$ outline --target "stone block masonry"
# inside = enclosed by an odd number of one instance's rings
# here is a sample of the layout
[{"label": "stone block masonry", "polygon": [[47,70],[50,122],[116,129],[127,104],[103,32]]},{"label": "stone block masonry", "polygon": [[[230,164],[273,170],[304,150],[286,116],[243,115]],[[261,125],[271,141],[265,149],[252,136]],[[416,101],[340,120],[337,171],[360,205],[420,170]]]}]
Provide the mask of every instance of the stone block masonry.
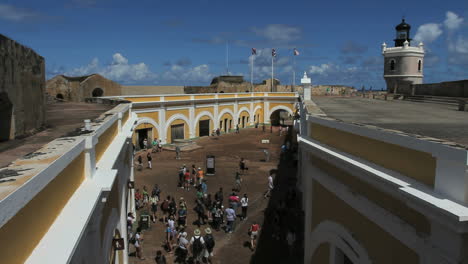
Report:
[{"label": "stone block masonry", "polygon": [[0,34],[0,96],[1,100],[0,113],[0,141],[2,141],[24,136],[36,132],[45,122],[45,59],[29,48],[24,46],[5,36]]}]

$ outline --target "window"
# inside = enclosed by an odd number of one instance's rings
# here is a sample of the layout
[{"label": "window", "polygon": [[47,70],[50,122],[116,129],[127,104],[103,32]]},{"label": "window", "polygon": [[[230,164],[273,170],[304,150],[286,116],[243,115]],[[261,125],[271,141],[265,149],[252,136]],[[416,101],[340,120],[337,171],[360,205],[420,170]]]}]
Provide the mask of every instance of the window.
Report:
[{"label": "window", "polygon": [[421,72],[422,67],[422,63],[420,59],[418,62],[418,71]]},{"label": "window", "polygon": [[392,59],[390,62],[390,70],[393,71],[395,70],[395,60]]}]

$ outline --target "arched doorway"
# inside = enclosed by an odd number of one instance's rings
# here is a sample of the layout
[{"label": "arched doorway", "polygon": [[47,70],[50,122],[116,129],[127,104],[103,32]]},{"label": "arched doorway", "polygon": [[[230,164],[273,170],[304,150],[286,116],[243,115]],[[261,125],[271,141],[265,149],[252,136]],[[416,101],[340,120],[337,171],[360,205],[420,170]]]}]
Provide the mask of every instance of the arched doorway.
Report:
[{"label": "arched doorway", "polygon": [[103,89],[99,88],[95,88],[92,92],[92,97],[100,97],[104,95],[104,93]]},{"label": "arched doorway", "polygon": [[60,93],[56,95],[56,98],[62,100],[64,100],[64,96]]},{"label": "arched doorway", "polygon": [[278,109],[274,111],[273,111],[270,116],[270,120],[271,124],[275,126],[282,125],[289,125],[288,120],[289,122],[290,116],[290,115],[288,111],[282,109]]}]

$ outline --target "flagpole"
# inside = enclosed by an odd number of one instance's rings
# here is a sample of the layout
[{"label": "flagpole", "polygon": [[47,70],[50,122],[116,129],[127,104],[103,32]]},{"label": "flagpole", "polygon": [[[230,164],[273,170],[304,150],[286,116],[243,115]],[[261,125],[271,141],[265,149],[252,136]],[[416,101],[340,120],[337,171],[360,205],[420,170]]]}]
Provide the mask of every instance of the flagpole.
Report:
[{"label": "flagpole", "polygon": [[271,77],[272,75],[271,88],[271,92],[273,92],[273,88],[274,76],[274,57],[272,53],[272,70]]},{"label": "flagpole", "polygon": [[295,85],[295,71],[296,65],[295,58],[296,56],[297,55],[293,54],[293,89]]},{"label": "flagpole", "polygon": [[226,75],[229,75],[228,62],[229,57],[228,52],[228,41],[226,41],[226,72],[227,70]]},{"label": "flagpole", "polygon": [[253,92],[253,76],[254,64],[254,60],[255,56],[256,55],[252,54],[251,63],[251,92]]}]

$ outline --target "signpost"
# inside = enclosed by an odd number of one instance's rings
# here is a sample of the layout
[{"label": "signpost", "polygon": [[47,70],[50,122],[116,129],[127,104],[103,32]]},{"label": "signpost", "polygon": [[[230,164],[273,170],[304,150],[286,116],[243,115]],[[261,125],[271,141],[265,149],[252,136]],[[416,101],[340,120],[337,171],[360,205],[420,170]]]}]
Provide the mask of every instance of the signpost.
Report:
[{"label": "signpost", "polygon": [[215,175],[215,156],[213,155],[207,155],[206,158],[206,175],[210,175],[211,176]]}]

